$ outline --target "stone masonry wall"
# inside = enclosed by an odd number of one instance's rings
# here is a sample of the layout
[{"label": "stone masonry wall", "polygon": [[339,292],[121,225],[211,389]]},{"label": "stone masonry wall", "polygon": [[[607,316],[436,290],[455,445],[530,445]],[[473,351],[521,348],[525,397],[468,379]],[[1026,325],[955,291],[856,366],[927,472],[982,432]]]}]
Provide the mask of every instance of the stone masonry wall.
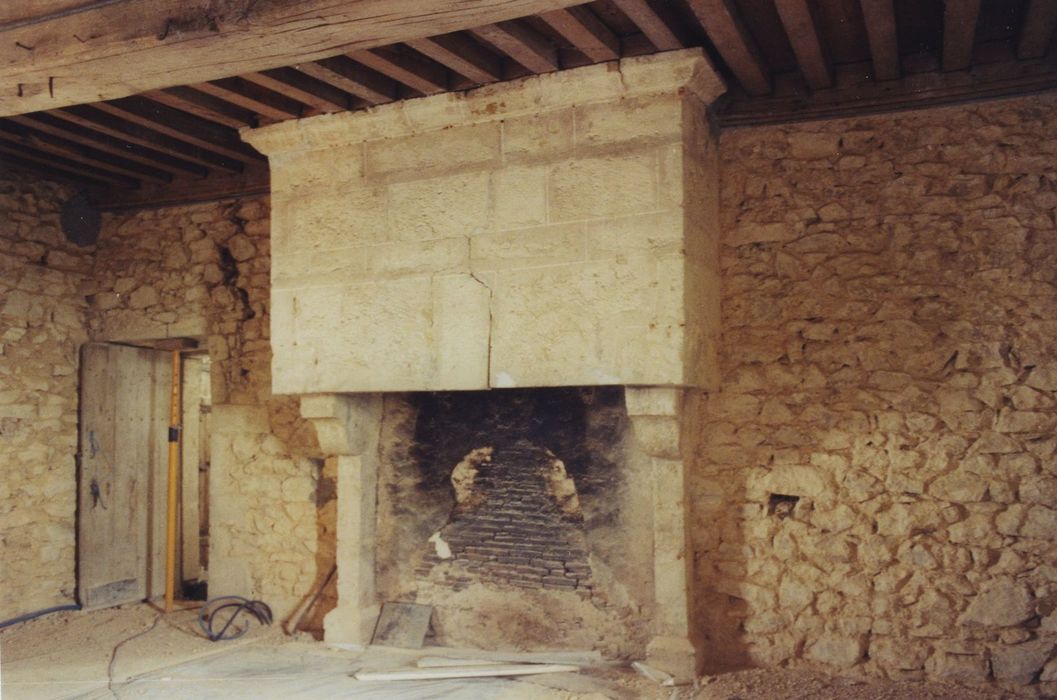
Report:
[{"label": "stone masonry wall", "polygon": [[703,449],[694,470],[698,586],[705,596],[698,622],[709,636],[712,665],[824,663],[828,668],[903,678],[931,677],[1020,683],[1057,680],[1057,509],[1057,234],[1054,229],[1057,209],[1057,96],[1050,95],[872,117],[728,131],[721,136],[724,223],[722,388],[709,398]]},{"label": "stone masonry wall", "polygon": [[60,185],[5,174],[0,177],[0,620],[48,607],[73,602],[75,583],[75,541],[78,366],[78,348],[84,340],[84,300],[79,288],[90,264],[91,248],[80,248],[66,241],[59,226],[59,208],[70,192]]},{"label": "stone masonry wall", "polygon": [[93,340],[133,340],[195,335],[206,343],[212,362],[212,392],[210,494],[210,595],[237,594],[263,599],[272,606],[278,620],[288,615],[326,574],[333,558],[332,534],[317,516],[317,490],[321,487],[314,432],[300,417],[296,401],[271,395],[268,304],[270,287],[269,208],[265,198],[118,213],[105,217],[89,292],[92,301],[89,320]]}]

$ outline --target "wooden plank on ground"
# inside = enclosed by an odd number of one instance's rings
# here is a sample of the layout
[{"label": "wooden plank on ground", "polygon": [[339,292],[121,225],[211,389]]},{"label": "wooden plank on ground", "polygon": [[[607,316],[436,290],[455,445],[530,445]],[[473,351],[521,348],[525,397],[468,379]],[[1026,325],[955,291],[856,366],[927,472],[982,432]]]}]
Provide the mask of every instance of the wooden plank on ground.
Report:
[{"label": "wooden plank on ground", "polygon": [[[205,12],[203,4],[177,0],[117,0],[75,13],[59,13],[29,24],[0,29],[0,116],[117,98],[171,86],[197,84],[246,73],[265,70],[434,35],[458,31],[580,4],[580,0],[302,0],[298,2],[261,2],[257,0],[212,0]],[[13,13],[32,0],[9,0]]]},{"label": "wooden plank on ground", "polygon": [[426,680],[496,677],[505,677],[541,674],[574,672],[579,671],[579,666],[558,664],[487,664],[478,666],[466,666],[439,668],[414,668],[385,671],[361,671],[354,674],[356,680],[369,681]]}]

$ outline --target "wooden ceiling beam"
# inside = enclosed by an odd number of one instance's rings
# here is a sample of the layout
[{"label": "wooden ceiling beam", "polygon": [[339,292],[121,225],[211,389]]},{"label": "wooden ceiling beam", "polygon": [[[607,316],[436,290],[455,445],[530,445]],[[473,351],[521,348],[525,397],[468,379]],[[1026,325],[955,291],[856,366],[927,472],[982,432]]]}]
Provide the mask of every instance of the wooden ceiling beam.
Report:
[{"label": "wooden ceiling beam", "polygon": [[830,87],[833,82],[833,75],[830,61],[822,41],[817,22],[807,0],[775,0],[775,6],[791,45],[801,71],[811,89],[818,90]]},{"label": "wooden ceiling beam", "polygon": [[1028,62],[1014,59],[1012,51],[1002,43],[1009,58],[983,62],[964,71],[942,72],[934,57],[934,70],[916,72],[907,69],[898,81],[879,82],[871,78],[869,63],[846,64],[838,67],[837,87],[805,95],[786,88],[800,81],[795,73],[776,76],[777,89],[771,96],[754,98],[734,93],[716,114],[718,122],[724,128],[848,117],[913,109],[984,99],[1035,93],[1057,89],[1057,56],[1051,53],[1041,60]]},{"label": "wooden ceiling beam", "polygon": [[143,96],[154,101],[199,117],[203,119],[237,129],[245,127],[256,127],[258,123],[257,116],[252,112],[215,97],[188,87],[180,87],[144,92]]},{"label": "wooden ceiling beam", "polygon": [[620,39],[586,7],[574,7],[542,13],[539,17],[594,62],[614,61],[620,57]]},{"label": "wooden ceiling beam", "polygon": [[686,44],[677,23],[659,9],[654,7],[645,0],[613,0],[614,4],[635,24],[659,51],[665,51],[683,48]]},{"label": "wooden ceiling beam", "polygon": [[268,167],[262,165],[250,168],[238,174],[215,173],[204,179],[179,178],[166,185],[157,185],[145,182],[138,190],[107,189],[92,197],[93,205],[104,211],[183,204],[268,194],[270,190],[270,173]]},{"label": "wooden ceiling beam", "polygon": [[200,84],[231,76],[308,62],[355,51],[502,22],[583,3],[579,0],[308,0],[296,2],[261,2],[257,0],[212,0],[208,3],[179,0],[110,0],[76,13],[57,13],[23,25],[0,29],[0,116],[117,98],[172,86]]},{"label": "wooden ceiling beam", "polygon": [[262,117],[276,121],[281,121],[302,116],[304,109],[300,102],[238,77],[221,79],[189,86],[195,89],[249,110]]},{"label": "wooden ceiling beam", "polygon": [[190,161],[211,169],[219,168],[231,172],[241,172],[243,164],[237,161],[186,142],[169,137],[150,129],[107,114],[91,106],[72,106],[48,112],[53,116],[89,129],[120,139],[125,140],[180,159]]},{"label": "wooden ceiling beam", "polygon": [[406,41],[408,46],[472,81],[481,84],[496,82],[503,78],[502,62],[466,36],[452,34],[448,35]]},{"label": "wooden ceiling beam", "polygon": [[137,188],[140,184],[138,180],[82,163],[59,157],[47,155],[33,148],[0,140],[0,153],[4,153],[49,167],[73,173],[81,173],[95,180],[130,189]]},{"label": "wooden ceiling beam", "polygon": [[107,102],[102,102],[92,105],[100,110],[170,137],[196,145],[211,151],[245,163],[264,162],[266,158],[241,140],[237,132],[229,128],[212,123],[142,97],[135,96]]},{"label": "wooden ceiling beam", "polygon": [[297,64],[294,68],[310,76],[357,96],[371,104],[379,104],[393,101],[397,96],[396,83],[381,75],[356,63],[344,55],[315,62]]},{"label": "wooden ceiling beam", "polygon": [[39,131],[82,144],[101,151],[173,173],[180,172],[198,177],[205,177],[209,171],[204,167],[151,150],[56,118],[45,112],[28,115],[14,115],[5,119]]},{"label": "wooden ceiling beam", "polygon": [[291,68],[281,68],[255,73],[244,73],[241,77],[262,87],[284,95],[307,105],[320,112],[329,113],[344,111],[356,106],[351,95],[333,86]]},{"label": "wooden ceiling beam", "polygon": [[154,168],[142,166],[127,160],[117,158],[65,139],[35,132],[16,124],[0,122],[0,140],[21,145],[34,150],[52,154],[66,159],[105,171],[127,176],[133,179],[147,179],[168,184],[172,179],[171,174]]},{"label": "wooden ceiling beam", "polygon": [[898,78],[901,74],[897,29],[893,4],[893,0],[859,0],[867,32],[875,79],[880,80],[892,80]]},{"label": "wooden ceiling beam", "polygon": [[1022,25],[1017,48],[1017,57],[1022,60],[1040,58],[1045,55],[1057,28],[1057,3],[1053,0],[1029,0]]},{"label": "wooden ceiling beam", "polygon": [[544,73],[558,70],[560,66],[557,50],[541,35],[529,27],[515,22],[505,22],[472,28],[471,33],[490,44],[530,71],[536,73]]},{"label": "wooden ceiling beam", "polygon": [[109,184],[102,180],[90,177],[73,165],[68,171],[54,166],[53,164],[45,165],[39,162],[27,160],[10,154],[0,152],[0,165],[10,168],[32,172],[47,179],[73,183],[96,188],[106,188]]},{"label": "wooden ceiling beam", "polygon": [[755,42],[748,31],[730,0],[688,0],[689,6],[704,28],[710,40],[747,93],[756,96],[768,94],[771,90],[770,72]]},{"label": "wooden ceiling beam", "polygon": [[967,69],[971,63],[977,23],[981,7],[981,0],[946,0],[944,8],[943,31],[942,66],[944,72]]},{"label": "wooden ceiling beam", "polygon": [[414,56],[402,55],[393,50],[378,49],[353,52],[348,57],[365,66],[405,85],[424,95],[435,94],[449,90],[448,74],[444,67],[424,58],[418,59]]}]

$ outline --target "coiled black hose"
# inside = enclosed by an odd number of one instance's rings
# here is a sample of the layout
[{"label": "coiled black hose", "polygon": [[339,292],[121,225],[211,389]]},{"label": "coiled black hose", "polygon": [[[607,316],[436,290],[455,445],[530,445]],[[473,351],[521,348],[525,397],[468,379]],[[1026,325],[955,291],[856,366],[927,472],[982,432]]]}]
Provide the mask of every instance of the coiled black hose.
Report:
[{"label": "coiled black hose", "polygon": [[[234,624],[237,617],[244,611],[263,625],[270,625],[272,621],[272,612],[269,606],[262,601],[249,599],[239,596],[221,596],[208,601],[201,609],[198,616],[198,623],[205,636],[212,641],[237,639],[245,634],[250,626],[249,621],[240,626]],[[218,621],[223,621],[223,625],[217,630]],[[220,613],[230,610],[230,615]]]}]

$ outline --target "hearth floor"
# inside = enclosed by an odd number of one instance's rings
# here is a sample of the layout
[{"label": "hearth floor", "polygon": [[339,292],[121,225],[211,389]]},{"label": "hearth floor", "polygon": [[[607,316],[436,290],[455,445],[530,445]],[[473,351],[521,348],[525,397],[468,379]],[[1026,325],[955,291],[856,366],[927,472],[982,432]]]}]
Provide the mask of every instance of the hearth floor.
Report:
[{"label": "hearth floor", "polygon": [[277,698],[296,700],[345,697],[369,700],[512,700],[602,697],[632,698],[653,695],[641,679],[623,670],[603,669],[608,679],[592,678],[584,674],[555,674],[527,679],[476,679],[433,681],[363,682],[349,676],[356,670],[383,670],[413,666],[418,657],[437,653],[438,647],[415,652],[372,647],[362,651],[334,649],[301,635],[297,640],[283,635],[277,627],[263,628],[256,626],[242,639],[212,643],[196,631],[196,609],[180,610],[160,618],[156,610],[149,605],[133,605],[101,611],[59,613],[0,631],[0,696],[5,700],[80,700],[150,698],[169,700]]}]

